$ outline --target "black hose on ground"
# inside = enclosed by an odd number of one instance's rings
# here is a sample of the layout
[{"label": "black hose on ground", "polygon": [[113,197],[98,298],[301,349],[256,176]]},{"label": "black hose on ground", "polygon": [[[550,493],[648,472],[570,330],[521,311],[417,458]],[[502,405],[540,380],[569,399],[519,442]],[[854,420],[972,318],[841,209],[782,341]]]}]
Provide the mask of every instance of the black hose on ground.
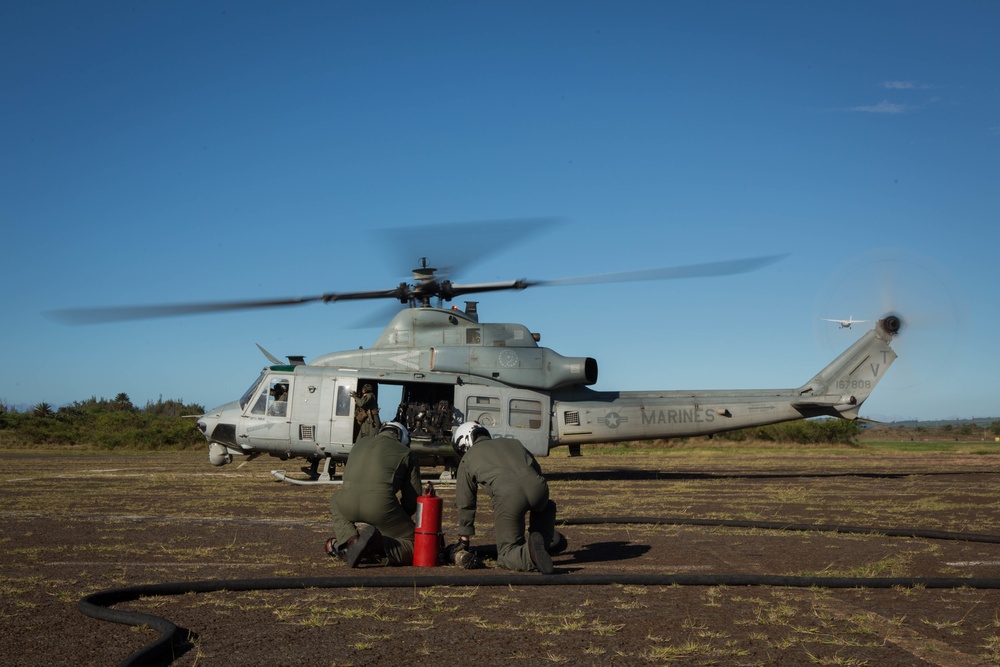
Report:
[{"label": "black hose on ground", "polygon": [[[902,577],[873,578],[794,576],[739,574],[566,574],[560,575],[472,573],[463,570],[462,574],[405,576],[378,575],[212,580],[141,585],[107,590],[89,595],[79,601],[78,610],[85,615],[100,620],[139,627],[146,626],[159,632],[162,636],[121,661],[120,666],[168,665],[181,653],[190,647],[188,632],[164,618],[143,613],[111,609],[113,605],[148,597],[227,591],[284,590],[315,588],[425,588],[439,586],[569,586],[607,585],[706,586],[749,586],[889,589],[921,587],[929,589],[969,588],[978,589],[1000,589],[1000,578],[936,578]],[[1000,536],[939,531],[727,520],[645,517],[597,517],[559,520],[559,525],[637,524],[710,526],[860,534],[991,543],[1000,543]]]},{"label": "black hose on ground", "polygon": [[819,524],[802,524],[764,521],[732,520],[719,520],[694,518],[622,517],[600,517],[559,520],[560,525],[638,524],[650,525],[676,525],[745,528],[810,532],[830,532],[888,536],[990,543],[1000,543],[1000,536],[979,534],[913,529],[866,527]]}]

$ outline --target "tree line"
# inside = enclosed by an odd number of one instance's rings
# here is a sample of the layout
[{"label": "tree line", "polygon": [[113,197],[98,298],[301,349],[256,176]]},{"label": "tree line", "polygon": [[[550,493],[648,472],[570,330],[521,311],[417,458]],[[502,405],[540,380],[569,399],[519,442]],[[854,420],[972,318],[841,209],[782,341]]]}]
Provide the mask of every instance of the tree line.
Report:
[{"label": "tree line", "polygon": [[205,410],[202,405],[185,403],[181,400],[159,398],[156,402],[148,401],[144,407],[136,407],[126,393],[120,393],[112,399],[93,397],[58,408],[42,402],[25,411],[19,411],[0,400],[0,447],[15,448],[45,445],[93,447],[103,449],[148,449],[201,447],[205,444],[204,436],[195,429],[195,420],[184,416],[201,415]]},{"label": "tree line", "polygon": [[856,444],[862,428],[857,422],[841,419],[823,419],[795,421],[750,428],[716,434],[714,438],[737,442],[759,441],[768,442],[809,444]]}]

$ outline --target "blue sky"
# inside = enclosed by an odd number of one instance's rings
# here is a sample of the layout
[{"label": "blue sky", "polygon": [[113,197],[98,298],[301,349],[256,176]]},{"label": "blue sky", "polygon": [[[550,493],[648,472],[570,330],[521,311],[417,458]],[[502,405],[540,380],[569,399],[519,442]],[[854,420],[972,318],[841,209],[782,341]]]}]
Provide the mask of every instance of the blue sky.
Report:
[{"label": "blue sky", "polygon": [[553,216],[562,224],[515,240],[501,223],[462,240],[485,256],[454,278],[465,282],[555,278],[788,253],[786,259],[751,274],[674,281],[547,288],[479,296],[482,320],[520,322],[542,335],[542,343],[567,356],[593,356],[600,362],[600,389],[784,388],[803,384],[868,327],[840,331],[820,317],[872,319],[891,307],[912,324],[895,346],[901,357],[861,411],[874,419],[1000,417],[1000,367],[996,260],[1000,205],[1000,91],[997,3],[485,2],[207,2],[153,3],[6,3],[0,15],[0,210],[4,232],[0,275],[6,288],[0,399],[10,404],[63,403],[125,392],[139,405],[162,396],[214,406],[237,398],[266,362],[255,342],[277,355],[317,355],[373,343],[380,329],[354,326],[384,304],[353,303],[81,326],[56,323],[43,314],[58,308],[272,298],[391,288],[407,277],[418,258],[448,244],[429,233],[410,258],[380,229]]}]

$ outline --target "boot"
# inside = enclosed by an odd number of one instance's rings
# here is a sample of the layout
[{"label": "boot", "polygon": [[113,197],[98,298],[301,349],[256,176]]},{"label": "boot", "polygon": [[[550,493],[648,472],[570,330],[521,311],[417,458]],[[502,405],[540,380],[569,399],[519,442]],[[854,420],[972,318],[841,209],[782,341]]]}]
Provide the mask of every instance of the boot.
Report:
[{"label": "boot", "polygon": [[381,533],[378,529],[373,527],[373,533],[366,547],[362,556],[363,562],[378,565],[388,565],[388,555],[385,548],[384,539]]},{"label": "boot", "polygon": [[552,539],[547,548],[549,555],[557,555],[565,551],[568,546],[567,537],[557,530],[554,530]]},{"label": "boot", "polygon": [[338,545],[334,537],[330,537],[325,544],[325,550],[328,555],[343,562],[347,562],[347,551],[356,541],[358,537],[352,537],[343,545]]},{"label": "boot", "polygon": [[455,565],[463,569],[477,569],[482,567],[482,562],[477,552],[469,549],[458,551],[455,552],[453,561]]},{"label": "boot", "polygon": [[357,537],[348,541],[345,556],[345,561],[350,568],[354,568],[358,565],[368,546],[369,542],[377,531],[373,525],[366,524],[360,531]]},{"label": "boot", "polygon": [[546,550],[545,542],[541,533],[533,532],[529,534],[528,543],[529,556],[532,562],[540,573],[547,575],[552,574],[554,570],[551,558]]}]

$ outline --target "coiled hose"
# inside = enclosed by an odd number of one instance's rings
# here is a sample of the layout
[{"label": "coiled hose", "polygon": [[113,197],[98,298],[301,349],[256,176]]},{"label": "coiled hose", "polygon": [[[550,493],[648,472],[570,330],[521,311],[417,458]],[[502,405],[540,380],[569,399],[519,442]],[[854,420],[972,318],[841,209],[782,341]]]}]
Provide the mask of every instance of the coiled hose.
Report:
[{"label": "coiled hose", "polygon": [[[892,577],[880,578],[789,576],[757,574],[569,574],[554,576],[521,573],[477,575],[463,571],[461,575],[347,576],[209,580],[141,585],[106,590],[86,596],[78,602],[78,611],[95,619],[138,627],[147,626],[162,634],[159,638],[135,652],[120,663],[121,667],[169,665],[188,644],[187,632],[165,618],[138,612],[111,609],[113,605],[152,596],[166,596],[225,591],[284,590],[315,588],[391,588],[395,587],[424,588],[439,586],[567,586],[607,585],[706,586],[747,586],[887,589],[897,587],[1000,589],[1000,578],[926,578]],[[654,517],[595,517],[559,520],[558,526],[614,524],[709,526],[874,535],[1000,544],[1000,536],[941,531],[752,521]]]}]

